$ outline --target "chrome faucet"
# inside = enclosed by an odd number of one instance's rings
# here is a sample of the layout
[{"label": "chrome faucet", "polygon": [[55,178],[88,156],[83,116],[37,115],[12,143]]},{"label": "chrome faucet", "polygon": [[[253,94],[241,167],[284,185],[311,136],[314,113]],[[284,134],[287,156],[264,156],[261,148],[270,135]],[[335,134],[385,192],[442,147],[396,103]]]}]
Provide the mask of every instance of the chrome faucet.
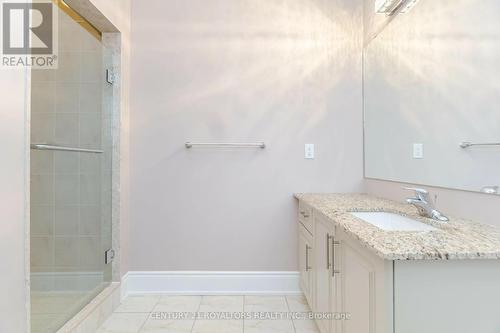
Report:
[{"label": "chrome faucet", "polygon": [[421,216],[433,219],[442,222],[446,222],[450,220],[436,209],[431,199],[427,190],[418,188],[405,188],[403,189],[415,191],[416,197],[406,199],[407,203],[415,206]]},{"label": "chrome faucet", "polygon": [[483,193],[490,194],[500,194],[499,190],[499,186],[486,186],[481,189],[482,194]]}]

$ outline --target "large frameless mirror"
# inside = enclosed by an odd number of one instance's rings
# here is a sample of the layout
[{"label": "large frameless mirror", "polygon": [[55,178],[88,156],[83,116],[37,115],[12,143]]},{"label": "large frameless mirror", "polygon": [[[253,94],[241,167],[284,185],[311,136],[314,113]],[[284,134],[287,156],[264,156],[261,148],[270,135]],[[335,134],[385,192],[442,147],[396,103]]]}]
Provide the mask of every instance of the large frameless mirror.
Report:
[{"label": "large frameless mirror", "polygon": [[[365,175],[369,178],[404,182],[481,192],[499,195],[500,177],[500,110],[498,106],[500,95],[500,2],[496,0],[439,0],[402,1],[378,0],[378,13],[373,15],[391,16],[390,22],[365,46],[364,59]],[[396,8],[398,2],[407,3],[406,10]],[[384,12],[384,3],[390,8]]]}]

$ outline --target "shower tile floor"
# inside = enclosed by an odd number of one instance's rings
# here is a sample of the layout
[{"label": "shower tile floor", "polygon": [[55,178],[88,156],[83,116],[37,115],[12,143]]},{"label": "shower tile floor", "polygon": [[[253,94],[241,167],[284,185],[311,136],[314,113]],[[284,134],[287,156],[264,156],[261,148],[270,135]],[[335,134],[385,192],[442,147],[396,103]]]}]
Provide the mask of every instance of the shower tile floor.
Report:
[{"label": "shower tile floor", "polygon": [[101,283],[95,284],[94,281],[89,281],[96,287],[92,289],[78,290],[52,291],[31,291],[31,333],[54,333],[76,314],[106,287],[110,283]]},{"label": "shower tile floor", "polygon": [[101,327],[96,333],[319,333],[315,323],[310,320],[283,319],[275,320],[249,320],[245,319],[231,320],[172,319],[167,318],[169,313],[178,312],[230,313],[241,312],[309,312],[310,310],[303,296],[173,296],[151,295],[134,295],[126,298],[107,321]]},{"label": "shower tile floor", "polygon": [[89,297],[89,293],[81,292],[32,292],[31,301],[31,333],[50,333],[55,332],[57,328],[61,326],[75,313],[83,306]]}]

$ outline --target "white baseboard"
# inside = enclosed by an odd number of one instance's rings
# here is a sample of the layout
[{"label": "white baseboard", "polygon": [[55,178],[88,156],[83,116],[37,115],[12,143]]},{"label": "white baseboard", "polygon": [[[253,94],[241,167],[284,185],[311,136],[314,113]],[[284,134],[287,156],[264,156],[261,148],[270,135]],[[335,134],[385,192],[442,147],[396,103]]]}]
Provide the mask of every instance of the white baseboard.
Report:
[{"label": "white baseboard", "polygon": [[129,271],[122,279],[122,298],[129,294],[159,294],[182,295],[287,295],[300,294],[299,279],[299,272],[219,272],[187,271]]}]

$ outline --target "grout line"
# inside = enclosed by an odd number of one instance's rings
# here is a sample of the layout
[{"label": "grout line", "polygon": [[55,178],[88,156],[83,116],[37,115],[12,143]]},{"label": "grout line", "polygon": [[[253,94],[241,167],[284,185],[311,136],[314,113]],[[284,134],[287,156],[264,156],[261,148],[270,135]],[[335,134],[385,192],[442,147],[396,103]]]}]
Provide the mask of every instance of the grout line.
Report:
[{"label": "grout line", "polygon": [[[55,173],[56,165],[56,152],[50,152],[51,163],[52,183],[52,204],[51,208],[52,214],[52,230],[51,234],[52,238],[52,249],[51,253],[52,259],[51,267],[50,271],[55,273],[56,259],[56,237],[55,239],[56,231],[56,171]],[[51,139],[55,141],[56,133],[57,116],[54,113],[53,117]],[[56,84],[54,84],[54,110],[56,109],[57,99],[57,91]],[[55,278],[52,278],[52,284],[54,290],[55,288]]]},{"label": "grout line", "polygon": [[155,312],[157,311],[152,311],[146,310],[148,311],[115,311],[112,313],[129,313],[133,314],[146,313],[150,313]]},{"label": "grout line", "polygon": [[[201,296],[200,294],[200,301],[198,305],[198,307],[196,311],[196,312],[200,312],[198,311],[200,310],[203,299],[204,296]],[[191,326],[191,330],[190,332],[192,333],[194,329],[196,321],[197,321],[196,317],[193,321],[192,328]]]},{"label": "grout line", "polygon": [[247,296],[243,295],[243,333],[245,332],[245,309],[246,297]]},{"label": "grout line", "polygon": [[[144,328],[151,317],[152,311],[153,313],[164,295],[160,294],[151,311],[127,312],[116,312],[116,309],[113,313],[124,315],[131,314],[148,314],[145,320],[137,332],[140,333]],[[287,295],[284,295],[280,297],[284,298],[288,312],[291,312],[291,309]],[[245,313],[247,300],[248,295],[243,295],[243,313]],[[203,300],[204,296],[199,295],[200,299],[196,312],[200,311]],[[297,328],[293,319],[290,319],[293,329],[293,333],[297,333]],[[190,332],[193,333],[195,325],[198,320],[196,317],[193,321]],[[242,318],[243,324],[242,332],[245,333],[245,317]]]},{"label": "grout line", "polygon": [[163,296],[161,295],[159,295],[158,299],[153,307],[151,312],[154,312],[156,308],[160,302]]},{"label": "grout line", "polygon": [[[153,307],[151,311],[143,312],[136,312],[139,313],[146,313],[148,314],[146,318],[146,319],[137,332],[138,333],[139,333],[142,331],[146,324],[149,320],[151,316],[151,314],[154,310],[158,304],[161,298],[161,296],[160,296]],[[122,313],[136,313],[134,312],[119,312]],[[123,300],[125,301],[128,297],[128,296]],[[114,313],[118,313],[115,309]]]},{"label": "grout line", "polygon": [[288,312],[291,312],[287,297],[285,296],[283,296],[285,300],[285,302],[287,306]]},{"label": "grout line", "polygon": [[[291,313],[291,309],[288,302],[288,297],[286,296],[284,296],[286,304],[287,304],[288,312],[289,313]],[[295,333],[297,332],[295,325],[295,323],[293,319],[290,319],[290,320],[292,323],[293,328]]]},{"label": "grout line", "polygon": [[137,333],[140,333],[141,332],[148,321],[150,317],[151,313],[152,312],[149,312],[145,320],[141,326],[138,330]]}]

